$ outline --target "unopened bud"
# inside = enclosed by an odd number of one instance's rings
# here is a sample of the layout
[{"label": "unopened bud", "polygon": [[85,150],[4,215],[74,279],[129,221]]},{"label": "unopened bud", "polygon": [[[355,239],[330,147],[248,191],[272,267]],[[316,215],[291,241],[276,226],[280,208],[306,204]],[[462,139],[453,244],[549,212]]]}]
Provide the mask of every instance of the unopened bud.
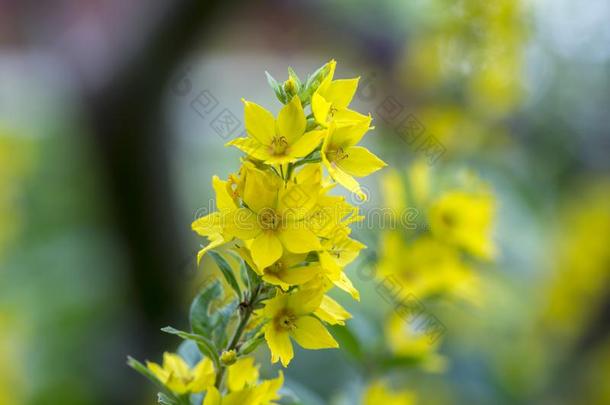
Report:
[{"label": "unopened bud", "polygon": [[291,98],[298,93],[298,86],[295,80],[291,77],[290,77],[284,82],[283,86],[285,93]]},{"label": "unopened bud", "polygon": [[237,354],[235,350],[230,350],[226,351],[223,351],[220,358],[223,364],[227,366],[231,365],[235,363],[237,359]]}]

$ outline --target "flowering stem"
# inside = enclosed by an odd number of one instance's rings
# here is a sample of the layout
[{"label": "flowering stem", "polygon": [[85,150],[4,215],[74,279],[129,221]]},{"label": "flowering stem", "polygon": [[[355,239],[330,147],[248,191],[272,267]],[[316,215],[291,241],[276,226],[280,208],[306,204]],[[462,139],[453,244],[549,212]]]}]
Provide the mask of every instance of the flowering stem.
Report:
[{"label": "flowering stem", "polygon": [[[235,350],[253,312],[262,284],[258,284],[254,290],[249,300],[245,301],[240,304],[240,321],[225,351]],[[221,364],[216,377],[215,385],[218,389],[222,383],[226,368],[226,367]]]}]

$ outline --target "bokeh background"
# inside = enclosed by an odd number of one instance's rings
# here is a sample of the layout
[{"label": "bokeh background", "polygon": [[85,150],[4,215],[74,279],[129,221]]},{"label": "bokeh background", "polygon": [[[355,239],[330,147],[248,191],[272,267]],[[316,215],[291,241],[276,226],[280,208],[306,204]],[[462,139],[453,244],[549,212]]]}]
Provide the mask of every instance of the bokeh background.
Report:
[{"label": "bokeh background", "polygon": [[[210,270],[211,262],[196,268],[195,255],[202,241],[189,230],[191,221],[211,210],[211,175],[226,176],[237,168],[240,153],[223,145],[243,131],[241,96],[277,112],[280,106],[267,85],[264,70],[285,81],[288,65],[304,76],[334,57],[338,62],[337,77],[361,76],[361,87],[354,100],[355,109],[372,112],[376,128],[364,142],[401,174],[425,155],[397,133],[396,126],[408,116],[442,145],[443,154],[427,164],[439,175],[469,170],[487,183],[497,204],[493,238],[498,253],[493,261],[476,266],[476,300],[448,299],[426,304],[447,329],[437,347],[421,349],[444,358],[442,368],[419,362],[373,367],[382,320],[379,308],[387,305],[363,270],[375,269],[385,250],[382,225],[356,231],[355,237],[370,245],[366,255],[347,271],[363,294],[360,304],[339,298],[354,315],[348,334],[335,330],[351,350],[298,353],[287,372],[287,384],[305,404],[357,404],[364,388],[375,378],[388,378],[394,388],[409,390],[420,404],[556,404],[610,404],[610,150],[610,2],[598,0],[574,3],[564,0],[279,1],[262,2],[69,0],[44,2],[0,1],[0,404],[153,404],[153,387],[125,365],[126,356],[155,360],[180,342],[158,330],[165,325],[184,326],[189,303]],[[383,172],[365,182],[370,197],[362,211],[384,206]],[[360,352],[374,353],[364,363]]]}]

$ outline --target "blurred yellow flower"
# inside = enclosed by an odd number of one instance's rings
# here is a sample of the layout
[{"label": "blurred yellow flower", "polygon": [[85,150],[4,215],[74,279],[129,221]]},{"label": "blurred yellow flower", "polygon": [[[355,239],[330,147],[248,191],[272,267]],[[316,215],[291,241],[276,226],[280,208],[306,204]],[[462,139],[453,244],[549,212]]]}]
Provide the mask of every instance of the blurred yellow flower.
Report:
[{"label": "blurred yellow flower", "polygon": [[429,236],[423,236],[407,243],[399,232],[385,232],[382,237],[381,245],[382,249],[378,266],[380,276],[394,276],[403,283],[404,293],[411,293],[421,299],[432,297],[452,296],[470,301],[478,302],[479,295],[476,280],[471,268],[464,263],[456,249]]},{"label": "blurred yellow flower", "polygon": [[434,236],[445,242],[462,248],[471,254],[481,259],[493,259],[496,254],[496,249],[491,237],[491,230],[495,213],[495,202],[493,196],[488,193],[470,193],[459,190],[447,192],[431,203],[428,214],[429,224]]},{"label": "blurred yellow flower", "polygon": [[416,399],[414,394],[407,390],[392,390],[382,381],[375,381],[366,388],[363,397],[363,405],[412,405],[416,403]]},{"label": "blurred yellow flower", "polygon": [[437,353],[440,341],[434,333],[439,332],[435,330],[428,330],[424,319],[408,319],[395,312],[389,318],[386,324],[385,331],[388,345],[393,353],[398,356],[412,359],[421,363],[421,367],[430,372],[443,372],[447,367],[447,362],[445,358]]},{"label": "blurred yellow flower", "polygon": [[235,363],[228,367],[227,376],[227,385],[230,391],[237,391],[241,390],[246,386],[252,386],[257,382],[259,375],[259,366],[254,364],[254,357],[245,357],[240,359]]},{"label": "blurred yellow flower", "polygon": [[163,366],[153,362],[147,362],[147,367],[157,378],[162,383],[170,390],[178,394],[193,393],[202,392],[214,384],[215,378],[215,374],[214,367],[211,360],[207,358],[203,358],[192,370],[185,361],[177,354],[165,352],[163,358]]},{"label": "blurred yellow flower", "polygon": [[276,401],[282,397],[278,392],[282,386],[284,381],[283,373],[280,371],[278,377],[272,380],[266,380],[257,385],[251,386],[246,386],[236,391],[229,391],[226,395],[222,395],[216,387],[211,387],[207,392],[202,405],[274,405]]}]

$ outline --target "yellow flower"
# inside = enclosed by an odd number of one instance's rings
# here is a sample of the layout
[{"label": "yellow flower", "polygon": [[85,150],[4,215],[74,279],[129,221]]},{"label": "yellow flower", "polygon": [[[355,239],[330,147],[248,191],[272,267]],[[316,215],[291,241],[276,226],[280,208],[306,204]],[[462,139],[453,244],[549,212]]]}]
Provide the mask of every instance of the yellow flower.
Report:
[{"label": "yellow flower", "polygon": [[322,292],[315,290],[301,290],[290,294],[281,294],[266,302],[264,310],[264,316],[270,320],[265,327],[265,338],[271,352],[273,364],[279,360],[285,368],[293,357],[293,350],[290,336],[303,348],[312,350],[330,348],[337,348],[338,344],[319,320],[311,314],[320,307],[323,296]]},{"label": "yellow flower", "polygon": [[[304,221],[305,215],[302,205],[308,205],[315,204],[315,197],[320,184],[315,182],[297,184],[290,182],[285,186],[273,172],[260,170],[251,165],[246,172],[242,198],[244,206],[233,211],[224,219],[225,232],[248,242],[246,246],[250,250],[252,258],[256,266],[263,269],[270,266],[280,258],[285,250],[292,253],[305,253],[320,249],[321,245],[318,239],[311,229],[308,221]],[[294,194],[303,195],[306,201],[295,208],[294,201]]]},{"label": "yellow flower", "polygon": [[336,63],[333,59],[329,64],[330,68],[329,74],[322,82],[312,97],[312,111],[317,122],[323,126],[327,126],[331,121],[339,125],[349,124],[366,120],[370,118],[357,112],[347,108],[354,96],[358,85],[359,78],[334,80],[333,79]]},{"label": "yellow flower", "polygon": [[318,262],[310,262],[306,261],[307,253],[295,254],[284,251],[281,257],[271,265],[262,269],[254,263],[249,253],[246,249],[240,249],[239,252],[242,257],[264,281],[271,284],[280,286],[285,292],[291,286],[300,285],[309,281],[321,272],[321,268]]},{"label": "yellow flower", "polygon": [[245,357],[240,359],[235,363],[227,368],[227,385],[230,391],[237,391],[241,390],[246,386],[252,386],[257,382],[259,375],[259,367],[254,364],[254,357]]},{"label": "yellow flower", "polygon": [[410,405],[415,404],[415,397],[413,393],[407,390],[393,391],[382,381],[376,381],[367,388],[364,394],[363,401],[363,405],[377,405],[381,404],[386,405]]},{"label": "yellow flower", "polygon": [[350,313],[345,310],[340,304],[333,299],[327,295],[324,295],[319,308],[313,313],[323,321],[329,324],[334,325],[345,325],[345,321],[352,318]]},{"label": "yellow flower", "polygon": [[411,292],[421,299],[446,295],[456,296],[475,303],[480,299],[477,280],[470,268],[461,260],[459,253],[456,249],[429,236],[423,236],[407,244],[398,232],[388,232],[383,235],[381,257],[378,267],[380,276],[396,276],[403,285],[406,293]]},{"label": "yellow flower", "polygon": [[325,139],[322,146],[322,160],[332,178],[351,192],[358,194],[362,199],[366,199],[366,194],[363,193],[357,181],[354,177],[365,177],[387,165],[384,162],[366,148],[356,145],[362,138],[369,129],[370,121],[370,117],[359,123],[353,125],[338,127],[332,124],[329,130],[329,134]]},{"label": "yellow flower", "polygon": [[[390,349],[395,355],[412,359],[418,361],[425,370],[431,372],[441,372],[445,370],[447,366],[446,358],[438,354],[437,351],[440,340],[433,340],[439,331],[433,329],[429,330],[426,329],[426,320],[417,318],[413,319],[408,319],[394,312],[388,320],[386,324],[385,331],[387,342]],[[435,325],[428,325],[427,328],[433,328]]]},{"label": "yellow flower", "polygon": [[169,389],[177,394],[194,393],[202,392],[214,384],[215,380],[215,373],[213,365],[210,359],[204,357],[192,370],[187,364],[178,354],[168,353],[164,353],[162,368],[158,363],[151,362],[147,362],[147,367],[156,377],[162,383]]},{"label": "yellow flower", "polygon": [[444,194],[431,204],[428,217],[432,233],[441,240],[453,244],[482,259],[493,259],[496,250],[490,235],[494,216],[495,206],[493,196],[487,193],[468,193],[461,191],[451,191]]},{"label": "yellow flower", "polygon": [[282,386],[284,379],[283,374],[280,370],[278,377],[272,380],[266,380],[255,386],[246,386],[236,391],[231,391],[225,395],[221,394],[216,387],[211,387],[206,394],[202,405],[274,405],[276,400],[279,400],[281,397],[278,392]]},{"label": "yellow flower", "polygon": [[257,104],[243,100],[245,105],[245,124],[248,137],[235,139],[227,144],[235,146],[252,157],[268,164],[282,164],[292,162],[309,154],[318,146],[321,140],[326,134],[326,130],[313,130],[306,133],[306,118],[299,97],[295,95],[291,101],[282,108],[276,121],[270,112]]},{"label": "yellow flower", "polygon": [[320,263],[325,275],[334,285],[350,294],[356,300],[360,301],[360,295],[358,291],[354,286],[343,270],[343,268],[353,261],[357,257],[359,253],[366,246],[361,243],[348,237],[346,233],[343,237],[330,239],[325,239],[322,244],[324,250],[318,252]]},{"label": "yellow flower", "polygon": [[200,218],[196,219],[191,225],[193,230],[200,235],[206,237],[210,242],[198,252],[197,261],[199,263],[206,252],[223,244],[228,241],[223,228],[223,215],[228,213],[237,209],[237,205],[234,198],[231,186],[231,182],[219,180],[218,176],[214,176],[212,182],[216,197],[216,204],[219,210]]}]

